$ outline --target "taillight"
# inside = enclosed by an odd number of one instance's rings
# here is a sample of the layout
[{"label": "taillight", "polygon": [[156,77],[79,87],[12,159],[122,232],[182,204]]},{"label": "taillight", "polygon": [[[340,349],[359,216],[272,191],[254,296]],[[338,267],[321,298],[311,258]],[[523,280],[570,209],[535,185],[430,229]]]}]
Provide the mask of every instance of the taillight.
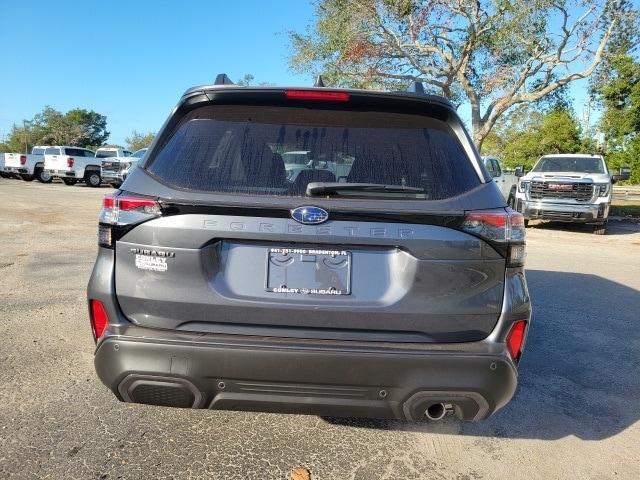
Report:
[{"label": "taillight", "polygon": [[25,165],[27,160],[27,156],[25,155],[21,155],[20,158],[20,163],[21,165]]},{"label": "taillight", "polygon": [[500,251],[506,255],[508,266],[523,266],[525,257],[525,232],[524,219],[523,215],[509,208],[505,209],[470,212],[465,218],[460,229],[486,240]]},{"label": "taillight", "polygon": [[67,160],[67,165],[69,168],[73,167],[74,163],[74,158],[70,157],[68,157]]},{"label": "taillight", "polygon": [[345,102],[349,101],[350,96],[348,92],[313,90],[286,90],[285,95],[287,99],[298,100],[323,101]]},{"label": "taillight", "polygon": [[103,197],[103,207],[101,211],[99,219],[100,223],[99,228],[99,245],[106,247],[112,247],[114,239],[114,228],[122,230],[122,227],[134,225],[159,216],[162,214],[161,208],[158,202],[154,199],[135,195],[127,193],[121,193],[117,192]]},{"label": "taillight", "polygon": [[506,339],[507,348],[512,359],[516,361],[520,359],[522,352],[525,336],[527,324],[527,320],[520,320],[513,323]]},{"label": "taillight", "polygon": [[90,303],[90,320],[94,341],[97,341],[104,333],[109,322],[108,314],[104,305],[101,301],[92,299],[89,303]]}]

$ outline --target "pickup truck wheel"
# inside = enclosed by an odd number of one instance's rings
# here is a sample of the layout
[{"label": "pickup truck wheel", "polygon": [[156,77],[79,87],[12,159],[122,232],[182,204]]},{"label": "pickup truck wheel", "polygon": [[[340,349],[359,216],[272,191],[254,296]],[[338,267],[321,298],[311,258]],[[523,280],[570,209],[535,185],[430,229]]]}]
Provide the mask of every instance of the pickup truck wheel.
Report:
[{"label": "pickup truck wheel", "polygon": [[29,182],[34,180],[34,175],[22,174],[20,174],[20,178],[25,181]]},{"label": "pickup truck wheel", "polygon": [[0,177],[7,179],[9,179],[13,177],[9,174],[4,172],[0,172]]},{"label": "pickup truck wheel", "polygon": [[593,233],[597,235],[604,235],[606,232],[606,224],[602,224],[598,225],[594,225],[593,228]]},{"label": "pickup truck wheel", "polygon": [[85,181],[86,185],[95,188],[99,187],[101,183],[101,177],[99,172],[97,171],[90,171],[86,173],[84,181]]},{"label": "pickup truck wheel", "polygon": [[63,183],[66,185],[71,186],[76,184],[77,183],[77,179],[66,178],[62,178]]},{"label": "pickup truck wheel", "polygon": [[53,178],[50,173],[46,171],[42,168],[37,168],[35,171],[35,177],[39,182],[44,183],[51,183],[53,179]]}]

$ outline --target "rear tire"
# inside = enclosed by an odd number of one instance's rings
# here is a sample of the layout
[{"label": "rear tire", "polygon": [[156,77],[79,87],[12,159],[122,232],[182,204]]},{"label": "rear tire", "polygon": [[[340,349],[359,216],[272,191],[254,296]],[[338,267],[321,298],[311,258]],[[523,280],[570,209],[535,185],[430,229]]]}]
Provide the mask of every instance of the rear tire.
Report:
[{"label": "rear tire", "polygon": [[65,185],[72,186],[76,184],[77,183],[77,179],[66,178],[62,178],[62,180]]},{"label": "rear tire", "polygon": [[602,224],[598,225],[594,225],[593,228],[593,234],[598,235],[605,235],[606,231],[606,224]]},{"label": "rear tire", "polygon": [[51,183],[53,179],[52,175],[42,168],[37,168],[35,171],[35,177],[39,182],[44,183]]},{"label": "rear tire", "polygon": [[12,178],[12,175],[4,172],[0,172],[0,177],[3,178],[8,179]]},{"label": "rear tire", "polygon": [[24,174],[20,174],[20,178],[25,181],[30,182],[34,180],[34,175]]},{"label": "rear tire", "polygon": [[87,186],[94,188],[100,187],[102,179],[101,178],[99,171],[95,170],[97,171],[88,171],[85,175],[84,181]]}]

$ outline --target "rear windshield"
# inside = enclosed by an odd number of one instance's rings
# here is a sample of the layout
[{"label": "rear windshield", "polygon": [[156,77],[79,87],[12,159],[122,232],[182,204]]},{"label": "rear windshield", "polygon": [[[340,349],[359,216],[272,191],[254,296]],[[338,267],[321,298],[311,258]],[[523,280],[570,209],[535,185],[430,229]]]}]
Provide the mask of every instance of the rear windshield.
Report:
[{"label": "rear windshield", "polygon": [[547,157],[545,158],[541,158],[531,171],[537,172],[569,172],[592,173],[606,173],[603,160],[599,158],[589,157]]},{"label": "rear windshield", "polygon": [[287,196],[305,196],[307,184],[311,182],[334,183],[368,183],[392,186],[415,187],[404,191],[398,189],[349,192],[348,188],[326,195],[379,196],[388,198],[441,199],[460,194],[479,185],[480,180],[457,138],[445,122],[425,116],[395,113],[330,110],[283,107],[229,105],[201,107],[185,116],[153,157],[147,169],[168,184],[179,188],[211,192]]},{"label": "rear windshield", "polygon": [[118,152],[117,150],[102,150],[97,152],[96,151],[95,157],[98,158],[104,158],[113,157],[117,156]]},{"label": "rear windshield", "polygon": [[39,155],[43,155],[45,151],[45,148],[33,148],[32,150],[32,154]]},{"label": "rear windshield", "polygon": [[58,155],[60,154],[60,150],[59,148],[55,148],[51,147],[46,149],[44,153],[47,155]]}]

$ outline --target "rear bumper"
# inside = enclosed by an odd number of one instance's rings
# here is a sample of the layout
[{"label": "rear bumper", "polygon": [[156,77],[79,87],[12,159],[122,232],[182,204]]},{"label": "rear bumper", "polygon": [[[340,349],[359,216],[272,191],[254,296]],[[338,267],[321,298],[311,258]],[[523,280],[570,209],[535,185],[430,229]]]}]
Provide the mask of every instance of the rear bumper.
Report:
[{"label": "rear bumper", "polygon": [[52,177],[59,178],[78,178],[80,177],[76,175],[76,171],[72,170],[45,169]]},{"label": "rear bumper", "polygon": [[486,418],[507,403],[515,392],[518,370],[504,349],[504,344],[485,341],[446,345],[413,345],[377,346],[373,343],[315,341],[163,331],[138,327],[116,328],[100,340],[95,355],[95,366],[100,379],[123,401],[176,407],[263,411],[339,416],[422,420],[427,407],[435,403],[451,404],[456,415],[463,420],[476,420]]},{"label": "rear bumper", "polygon": [[105,170],[102,170],[101,177],[102,175],[102,180],[107,183],[114,182],[123,182],[125,177],[124,172],[117,172]]},{"label": "rear bumper", "polygon": [[603,223],[608,216],[609,208],[609,203],[589,204],[582,205],[578,204],[568,204],[530,201],[517,199],[517,210],[522,213],[526,219],[542,219],[565,222],[576,223]]},{"label": "rear bumper", "polygon": [[17,167],[5,166],[3,171],[7,173],[14,174],[25,174],[30,175],[28,174],[33,174],[33,171],[26,167]]}]

